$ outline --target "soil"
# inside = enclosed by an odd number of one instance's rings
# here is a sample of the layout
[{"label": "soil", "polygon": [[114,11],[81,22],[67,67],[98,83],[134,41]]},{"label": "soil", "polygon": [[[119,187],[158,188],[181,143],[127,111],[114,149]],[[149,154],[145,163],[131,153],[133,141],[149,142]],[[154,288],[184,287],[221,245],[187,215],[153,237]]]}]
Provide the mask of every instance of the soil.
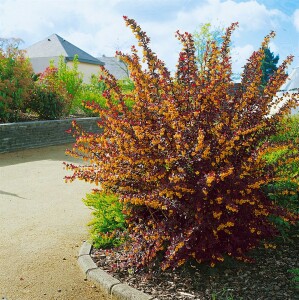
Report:
[{"label": "soil", "polygon": [[114,251],[97,249],[92,249],[92,256],[97,265],[121,281],[156,297],[160,300],[164,300],[168,299],[175,300],[211,300],[218,300],[222,299],[231,300],[294,300],[299,299],[299,287],[297,281],[297,287],[292,274],[289,270],[299,267],[299,235],[294,234],[291,239],[284,241],[280,239],[276,241],[277,249],[256,249],[251,253],[251,257],[255,259],[255,263],[243,263],[232,260],[226,262],[213,268],[201,265],[189,263],[180,269],[167,271],[153,270],[150,272],[143,270],[134,273],[129,269],[112,269],[112,266],[121,266],[124,262],[123,250]]}]

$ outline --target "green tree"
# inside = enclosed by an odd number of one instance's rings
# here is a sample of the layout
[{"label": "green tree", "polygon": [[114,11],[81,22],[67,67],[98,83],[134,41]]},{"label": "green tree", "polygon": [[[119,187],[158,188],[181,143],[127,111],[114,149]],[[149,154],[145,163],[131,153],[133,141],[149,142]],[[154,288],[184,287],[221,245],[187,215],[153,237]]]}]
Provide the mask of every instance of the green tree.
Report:
[{"label": "green tree", "polygon": [[57,71],[58,80],[61,80],[65,85],[67,92],[71,95],[73,99],[78,95],[82,86],[83,80],[83,75],[82,73],[78,71],[79,58],[78,55],[75,55],[73,61],[73,65],[71,69],[65,62],[63,57],[61,56],[58,63],[58,73]]},{"label": "green tree", "polygon": [[199,70],[202,70],[205,64],[205,55],[208,44],[214,41],[218,47],[219,46],[221,45],[223,41],[223,36],[225,31],[224,28],[220,27],[212,27],[211,23],[205,23],[200,25],[198,30],[196,30],[193,34],[194,43],[196,51],[196,59],[198,63],[199,67]]},{"label": "green tree", "polygon": [[273,52],[272,53],[268,47],[266,48],[264,48],[264,58],[262,62],[261,68],[263,73],[262,80],[262,86],[265,86],[271,77],[277,69],[277,64],[279,60],[279,55],[277,55],[275,56]]},{"label": "green tree", "polygon": [[[63,56],[60,57],[58,63],[56,76],[61,85],[63,85],[68,93],[69,109],[68,113],[72,113],[76,112],[77,108],[76,107],[78,102],[80,101],[81,93],[83,86],[83,74],[78,70],[79,60],[78,55],[75,55],[70,68],[65,61]],[[50,67],[55,68],[53,60],[50,63]]]}]

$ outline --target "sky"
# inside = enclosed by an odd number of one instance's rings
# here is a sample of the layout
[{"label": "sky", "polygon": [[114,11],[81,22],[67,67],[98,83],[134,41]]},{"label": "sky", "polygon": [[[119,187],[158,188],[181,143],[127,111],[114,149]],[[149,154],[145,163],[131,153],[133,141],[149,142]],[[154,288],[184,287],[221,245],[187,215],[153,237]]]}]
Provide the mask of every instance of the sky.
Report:
[{"label": "sky", "polygon": [[55,33],[97,58],[103,55],[114,56],[117,49],[125,53],[130,53],[130,47],[137,43],[130,29],[126,27],[122,16],[127,16],[134,19],[148,35],[151,39],[151,48],[166,64],[170,71],[174,71],[181,46],[175,36],[176,31],[195,33],[201,25],[210,22],[214,28],[221,27],[226,28],[233,22],[239,22],[239,26],[232,36],[232,60],[234,73],[242,73],[242,68],[253,51],[258,49],[264,37],[273,29],[276,33],[276,37],[270,42],[270,49],[280,57],[279,64],[288,54],[296,56],[290,69],[299,66],[299,0],[105,0],[0,0],[0,38],[21,38],[24,42],[20,48],[25,48]]}]

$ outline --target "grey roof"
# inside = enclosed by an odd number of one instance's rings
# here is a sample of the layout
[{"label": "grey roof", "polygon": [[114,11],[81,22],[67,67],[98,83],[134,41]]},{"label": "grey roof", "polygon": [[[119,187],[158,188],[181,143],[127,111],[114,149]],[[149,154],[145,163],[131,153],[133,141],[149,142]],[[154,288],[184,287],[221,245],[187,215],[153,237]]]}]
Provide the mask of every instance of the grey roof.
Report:
[{"label": "grey roof", "polygon": [[[299,92],[299,67],[295,67],[292,71],[288,77],[285,82],[280,88],[280,90],[276,93],[276,97],[275,98],[279,97],[282,99],[276,108],[273,108],[272,112],[276,113],[285,102],[290,100],[293,96],[291,95],[296,94]],[[299,112],[299,106],[296,107],[291,109],[291,114],[298,114]],[[288,95],[285,95],[287,91]]]},{"label": "grey roof", "polygon": [[111,74],[117,79],[124,79],[129,77],[129,72],[126,64],[121,60],[116,57],[106,57],[105,55],[101,56],[103,57],[97,58],[104,63],[104,66],[109,72]]},{"label": "grey roof", "polygon": [[72,44],[56,34],[53,34],[43,40],[36,43],[25,49],[27,51],[27,55],[30,59],[35,58],[49,58],[58,57],[62,55],[67,60],[73,60],[75,55],[78,55],[78,61],[83,62],[99,65],[103,65],[103,63],[98,59],[92,56],[86,52]]}]

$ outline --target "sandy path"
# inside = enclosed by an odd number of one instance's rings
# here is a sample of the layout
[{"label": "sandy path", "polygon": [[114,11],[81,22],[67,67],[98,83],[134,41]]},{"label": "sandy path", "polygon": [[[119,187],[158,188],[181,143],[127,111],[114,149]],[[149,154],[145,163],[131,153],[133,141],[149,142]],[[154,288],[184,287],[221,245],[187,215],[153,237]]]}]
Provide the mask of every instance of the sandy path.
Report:
[{"label": "sandy path", "polygon": [[5,296],[7,300],[58,299],[75,300],[96,299],[107,299],[93,284],[84,280],[84,275],[78,266],[76,258],[79,248],[88,235],[86,224],[90,218],[90,210],[84,206],[81,200],[91,189],[91,185],[83,182],[65,183],[63,178],[67,173],[63,168],[62,161],[73,160],[64,155],[65,145],[4,154],[0,154],[0,299]]}]

